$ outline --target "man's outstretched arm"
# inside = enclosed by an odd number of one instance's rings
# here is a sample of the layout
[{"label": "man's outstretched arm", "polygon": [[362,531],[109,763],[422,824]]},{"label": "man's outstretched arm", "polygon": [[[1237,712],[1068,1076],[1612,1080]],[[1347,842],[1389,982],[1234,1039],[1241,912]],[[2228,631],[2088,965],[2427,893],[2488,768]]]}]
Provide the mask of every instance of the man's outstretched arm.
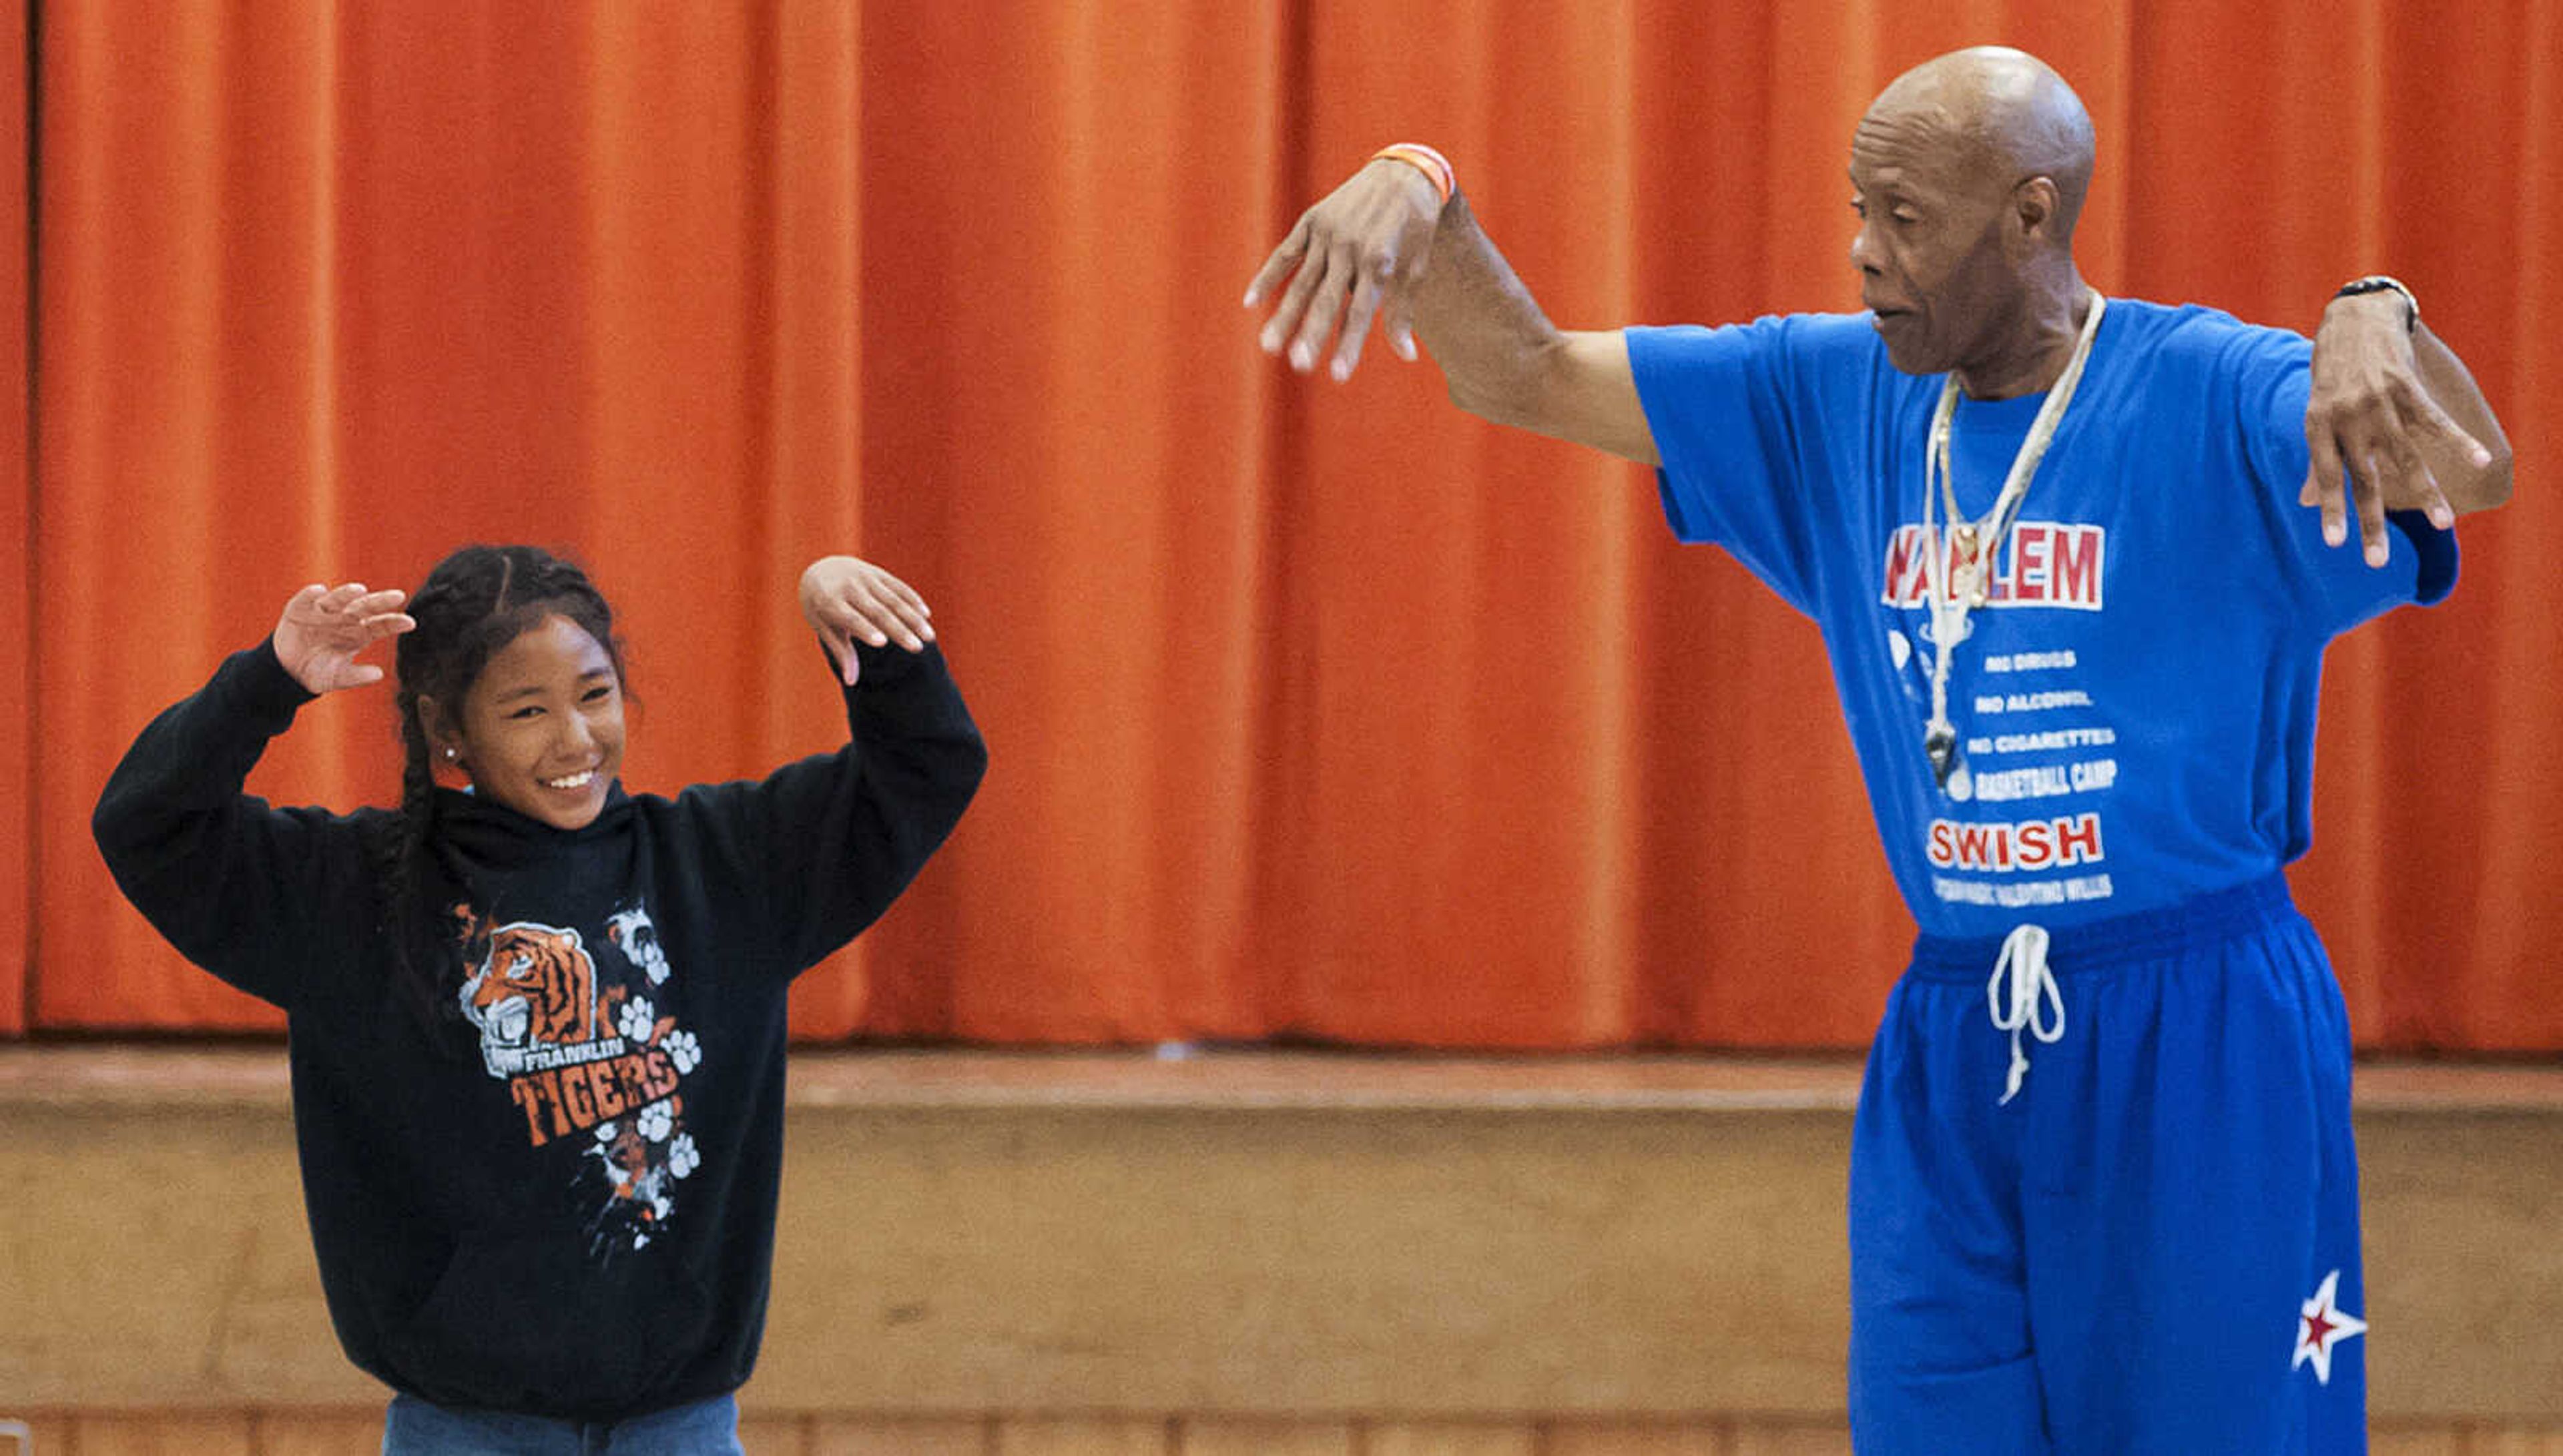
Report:
[{"label": "man's outstretched arm", "polygon": [[1455,190],[1446,203],[1425,171],[1397,159],[1374,159],[1303,215],[1249,285],[1247,306],[1281,294],[1261,337],[1267,353],[1286,353],[1294,370],[1312,373],[1333,339],[1329,371],[1338,381],[1351,376],[1375,320],[1399,355],[1413,360],[1419,334],[1443,370],[1454,403],[1481,418],[1594,448],[1653,466],[1661,460],[1634,382],[1625,339],[1619,331],[1561,331],[1545,316]]}]

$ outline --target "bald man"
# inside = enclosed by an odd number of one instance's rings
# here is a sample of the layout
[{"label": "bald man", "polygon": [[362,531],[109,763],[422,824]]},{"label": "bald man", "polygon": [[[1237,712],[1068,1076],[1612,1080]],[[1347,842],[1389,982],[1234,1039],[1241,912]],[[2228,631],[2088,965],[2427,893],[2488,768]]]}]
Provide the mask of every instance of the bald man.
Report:
[{"label": "bald man", "polygon": [[2088,115],[2054,71],[2018,51],[1979,48],[1936,59],[1893,81],[1859,122],[1850,155],[1864,314],[1772,317],[1737,326],[1569,331],[1552,326],[1479,227],[1442,156],[1423,146],[1390,147],[1304,215],[1249,286],[1249,307],[1280,294],[1261,341],[1300,371],[1350,376],[1375,319],[1405,358],[1423,338],[1464,410],[1655,466],[1666,515],[1681,540],[1717,542],[1822,628],[1887,858],[1921,933],[1873,1043],[1856,1126],[1850,1206],[1853,1264],[1852,1428],[1863,1454],[2341,1453],[2365,1450],[2361,1284],[2345,1008],[2320,943],[2289,901],[2281,867],[2307,848],[2315,692],[2326,641],[2396,605],[2439,600],[2456,579],[2455,516],[2507,498],[2509,451],[2482,394],[2399,282],[2372,276],[2339,287],[2311,340],[2204,308],[2102,298],[2077,273],[2070,239],[2094,164]]}]

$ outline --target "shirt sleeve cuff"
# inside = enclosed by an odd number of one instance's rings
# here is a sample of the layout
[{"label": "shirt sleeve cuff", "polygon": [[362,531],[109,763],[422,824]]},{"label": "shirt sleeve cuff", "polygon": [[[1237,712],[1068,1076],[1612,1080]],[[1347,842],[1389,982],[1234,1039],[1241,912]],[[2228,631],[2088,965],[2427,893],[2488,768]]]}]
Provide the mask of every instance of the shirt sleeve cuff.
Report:
[{"label": "shirt sleeve cuff", "polygon": [[198,695],[207,702],[246,721],[272,738],[289,727],[301,706],[314,698],[281,662],[270,639],[228,655]]},{"label": "shirt sleeve cuff", "polygon": [[2412,543],[2419,563],[2413,600],[2418,606],[2434,606],[2451,595],[2460,572],[2460,553],[2455,532],[2435,527],[2424,512],[2413,510],[2389,510],[2386,519]]}]

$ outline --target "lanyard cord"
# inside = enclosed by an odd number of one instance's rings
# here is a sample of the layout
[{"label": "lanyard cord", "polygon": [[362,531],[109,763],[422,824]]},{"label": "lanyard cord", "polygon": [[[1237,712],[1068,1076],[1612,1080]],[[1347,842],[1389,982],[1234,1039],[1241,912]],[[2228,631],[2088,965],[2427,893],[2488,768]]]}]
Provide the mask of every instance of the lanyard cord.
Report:
[{"label": "lanyard cord", "polygon": [[[2087,362],[2105,307],[2105,299],[2094,289],[2086,318],[2066,368],[2050,392],[2014,459],[1994,507],[1980,522],[1966,522],[1958,512],[1949,455],[1949,438],[1960,387],[1954,370],[1947,375],[1934,412],[1927,447],[1921,541],[1929,566],[1926,589],[1936,652],[1931,677],[1931,716],[1926,726],[1925,743],[1936,781],[1945,788],[1958,764],[1956,735],[1947,710],[1949,668],[1956,639],[1966,633],[1969,612],[1987,601],[1989,581],[2003,538],[2017,516],[2031,480],[2059,428]],[[1935,504],[1944,497],[1951,529],[1948,543],[1939,541],[1933,517]],[[1967,797],[1962,777],[1958,797]]]}]

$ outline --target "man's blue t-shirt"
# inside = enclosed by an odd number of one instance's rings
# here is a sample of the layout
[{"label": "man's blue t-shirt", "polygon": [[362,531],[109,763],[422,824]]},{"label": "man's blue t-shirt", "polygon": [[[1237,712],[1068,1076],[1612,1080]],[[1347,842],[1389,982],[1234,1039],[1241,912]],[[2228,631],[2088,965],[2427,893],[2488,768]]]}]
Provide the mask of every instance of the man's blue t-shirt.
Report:
[{"label": "man's blue t-shirt", "polygon": [[[1682,540],[1717,542],[1821,627],[1887,857],[1907,904],[1927,934],[1991,937],[2027,920],[2057,927],[2147,909],[2266,876],[2306,849],[2319,656],[2330,637],[2404,601],[2437,602],[2454,586],[2455,537],[2398,512],[2388,567],[2367,568],[2356,545],[2325,546],[2317,512],[2295,503],[2306,469],[2310,341],[2207,309],[2111,300],[2078,388],[1995,561],[1989,604],[1974,611],[1951,659],[1948,699],[1966,773],[1937,787],[1923,744],[1934,648],[1928,591],[1940,581],[1923,528],[1926,437],[1943,378],[1895,371],[1867,315],[1794,315],[1723,328],[1633,328],[1626,331],[1636,382],[1661,455],[1664,509]],[[1958,510],[1970,521],[1987,513],[2045,396],[1957,403],[1950,451]]]}]

